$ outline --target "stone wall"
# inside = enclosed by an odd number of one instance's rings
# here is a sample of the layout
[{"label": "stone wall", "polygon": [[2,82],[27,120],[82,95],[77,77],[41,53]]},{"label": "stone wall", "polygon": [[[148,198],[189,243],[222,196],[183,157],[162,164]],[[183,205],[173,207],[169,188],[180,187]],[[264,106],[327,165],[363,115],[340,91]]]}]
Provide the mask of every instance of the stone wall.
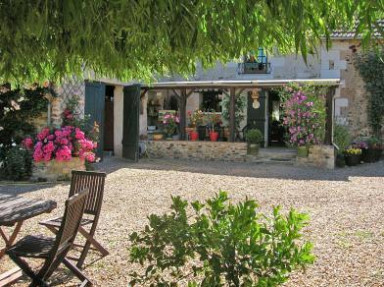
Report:
[{"label": "stone wall", "polygon": [[75,95],[79,97],[79,104],[78,108],[76,112],[82,116],[84,115],[85,95],[85,84],[84,80],[72,78],[66,80],[60,85],[56,87],[57,97],[51,101],[51,123],[56,126],[60,126],[62,122],[61,115],[66,106],[67,101]]},{"label": "stone wall", "polygon": [[328,169],[334,169],[335,165],[335,161],[334,150],[333,146],[320,145],[310,146],[308,157],[304,158],[298,157],[296,159],[296,165],[299,166],[305,166],[321,168]]},{"label": "stone wall", "polygon": [[181,141],[149,141],[146,146],[148,155],[151,158],[185,159],[197,160],[228,161],[237,161],[242,162],[246,160],[247,148],[246,143],[215,142]]},{"label": "stone wall", "polygon": [[32,180],[39,181],[43,180],[47,181],[52,182],[63,180],[69,180],[71,177],[71,170],[85,170],[85,165],[84,161],[77,157],[73,157],[70,161],[66,161],[60,162],[53,160],[46,162],[35,163],[33,169]]}]

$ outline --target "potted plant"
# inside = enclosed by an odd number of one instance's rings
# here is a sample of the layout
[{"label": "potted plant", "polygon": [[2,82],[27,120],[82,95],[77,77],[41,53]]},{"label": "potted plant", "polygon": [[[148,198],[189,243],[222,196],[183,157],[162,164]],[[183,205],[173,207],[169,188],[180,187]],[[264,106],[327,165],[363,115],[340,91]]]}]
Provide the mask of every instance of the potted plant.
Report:
[{"label": "potted plant", "polygon": [[248,145],[248,154],[255,155],[257,155],[260,147],[260,144],[263,140],[263,135],[259,129],[250,129],[246,134],[246,138]]},{"label": "potted plant", "polygon": [[179,117],[171,114],[169,114],[168,113],[164,115],[162,123],[163,123],[163,130],[167,137],[167,139],[172,139],[172,137],[175,133],[179,123]]},{"label": "potted plant", "polygon": [[299,157],[306,157],[308,154],[308,150],[309,146],[319,144],[324,137],[326,112],[325,107],[325,97],[322,97],[319,91],[314,90],[307,86],[288,85],[280,92],[280,96],[283,101],[284,116],[283,121],[283,125],[286,127],[289,134],[288,141],[289,144],[297,147],[297,153]]},{"label": "potted plant", "polygon": [[187,112],[189,120],[189,129],[190,127],[189,133],[189,137],[191,141],[197,141],[199,138],[199,134],[196,130],[196,126],[200,125],[202,122],[202,113],[200,110],[196,110],[193,112],[189,111]]},{"label": "potted plant", "polygon": [[209,136],[211,141],[217,141],[219,137],[219,133],[215,128],[220,124],[221,120],[220,115],[216,113],[213,111],[208,115],[209,127]]},{"label": "potted plant", "polygon": [[354,147],[353,146],[348,148],[344,151],[345,159],[345,161],[348,166],[355,166],[360,163],[360,162],[362,151],[360,148]]},{"label": "potted plant", "polygon": [[334,143],[336,146],[337,151],[335,163],[337,167],[344,167],[345,165],[345,161],[344,152],[348,147],[350,144],[350,138],[349,133],[346,127],[342,125],[336,124],[334,128]]},{"label": "potted plant", "polygon": [[379,160],[381,155],[382,149],[382,147],[379,139],[375,137],[370,137],[367,142],[368,145],[368,149],[365,155],[363,151],[363,156],[364,156],[363,160],[367,162],[375,162]]}]

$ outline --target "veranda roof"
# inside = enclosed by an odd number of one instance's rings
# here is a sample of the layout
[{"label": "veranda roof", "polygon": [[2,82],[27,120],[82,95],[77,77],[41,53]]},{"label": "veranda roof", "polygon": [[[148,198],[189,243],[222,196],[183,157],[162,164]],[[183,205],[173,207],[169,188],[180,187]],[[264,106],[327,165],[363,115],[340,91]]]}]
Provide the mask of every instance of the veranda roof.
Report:
[{"label": "veranda roof", "polygon": [[178,81],[158,82],[147,85],[142,85],[141,88],[144,89],[175,89],[208,88],[253,88],[260,87],[269,88],[278,87],[289,83],[308,84],[322,86],[338,86],[340,83],[340,79],[269,79],[267,80],[225,80],[203,81]]}]

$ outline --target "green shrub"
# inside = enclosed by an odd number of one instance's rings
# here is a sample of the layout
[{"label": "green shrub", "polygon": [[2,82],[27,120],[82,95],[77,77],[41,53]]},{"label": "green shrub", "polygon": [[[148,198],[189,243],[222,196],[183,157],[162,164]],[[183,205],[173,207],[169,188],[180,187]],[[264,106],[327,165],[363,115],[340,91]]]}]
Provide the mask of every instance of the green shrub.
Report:
[{"label": "green shrub", "polygon": [[262,132],[258,129],[250,129],[246,134],[246,139],[248,143],[255,144],[260,144],[263,140],[263,136]]},{"label": "green shrub", "polygon": [[23,180],[27,179],[31,176],[32,172],[32,157],[30,152],[22,148],[15,146],[17,147],[13,147],[6,151],[4,158],[3,165],[1,169],[1,175],[4,179],[13,180]]},{"label": "green shrub", "polygon": [[334,128],[334,142],[337,146],[339,148],[338,153],[341,154],[346,150],[351,143],[351,141],[348,129],[344,126],[342,125],[336,124]]},{"label": "green shrub", "polygon": [[228,202],[228,195],[224,192],[220,192],[217,196],[209,200],[204,204],[197,201],[190,204],[194,213],[193,217],[187,215],[188,203],[179,197],[173,197],[172,212],[169,214],[149,216],[149,223],[140,234],[136,233],[131,234],[130,239],[132,243],[131,253],[131,261],[141,264],[145,269],[144,274],[133,273],[131,284],[143,286],[198,286],[216,287],[221,286],[276,286],[286,281],[290,272],[299,267],[304,267],[314,261],[314,257],[311,253],[312,244],[308,242],[302,243],[300,230],[307,224],[307,215],[291,209],[287,215],[282,215],[278,207],[274,207],[272,216],[268,217],[257,211],[258,205],[252,200],[247,199],[243,202],[233,205]]}]

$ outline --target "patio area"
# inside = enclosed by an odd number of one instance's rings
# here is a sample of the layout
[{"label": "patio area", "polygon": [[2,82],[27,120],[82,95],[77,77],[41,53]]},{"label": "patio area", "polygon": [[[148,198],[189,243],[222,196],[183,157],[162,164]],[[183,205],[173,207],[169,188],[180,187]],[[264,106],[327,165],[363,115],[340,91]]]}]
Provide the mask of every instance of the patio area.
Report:
[{"label": "patio area", "polygon": [[[84,273],[95,281],[96,286],[126,286],[130,280],[129,273],[137,270],[138,266],[129,263],[129,236],[132,232],[142,230],[147,223],[147,216],[152,213],[160,214],[168,211],[171,203],[171,195],[178,195],[189,200],[203,200],[212,196],[221,189],[227,191],[233,201],[243,200],[246,196],[256,199],[263,212],[271,213],[271,206],[281,205],[285,211],[291,207],[310,214],[310,225],[304,230],[305,238],[314,242],[314,253],[317,258],[315,264],[309,267],[306,274],[295,273],[285,287],[302,286],[383,286],[384,278],[384,192],[384,161],[331,171],[269,163],[241,162],[218,162],[153,159],[144,159],[136,163],[114,158],[107,158],[96,167],[108,173],[105,186],[104,202],[96,235],[99,241],[110,251],[110,255],[100,260],[97,253],[90,252],[86,261]],[[55,184],[2,184],[0,186],[0,194],[17,194],[29,198],[51,199],[57,201],[58,207],[49,215],[41,215],[26,222],[20,236],[33,233],[50,232],[36,223],[43,219],[62,214],[64,202],[68,195],[69,183]],[[60,271],[56,286],[76,286],[77,282],[68,271],[64,277]],[[1,261],[0,273],[14,266],[9,259]],[[22,281],[14,286],[27,286],[29,281]]]}]

